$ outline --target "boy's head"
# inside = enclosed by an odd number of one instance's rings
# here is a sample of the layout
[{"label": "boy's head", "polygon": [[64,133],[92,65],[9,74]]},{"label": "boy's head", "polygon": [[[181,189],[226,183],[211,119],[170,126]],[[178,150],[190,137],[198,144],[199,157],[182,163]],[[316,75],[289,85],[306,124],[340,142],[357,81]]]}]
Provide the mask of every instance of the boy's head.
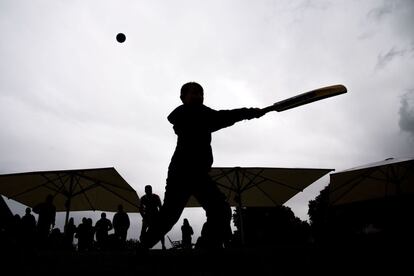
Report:
[{"label": "boy's head", "polygon": [[203,105],[204,95],[203,89],[201,85],[195,82],[189,82],[185,84],[184,84],[181,89],[180,98],[182,100],[183,104],[192,105]]}]

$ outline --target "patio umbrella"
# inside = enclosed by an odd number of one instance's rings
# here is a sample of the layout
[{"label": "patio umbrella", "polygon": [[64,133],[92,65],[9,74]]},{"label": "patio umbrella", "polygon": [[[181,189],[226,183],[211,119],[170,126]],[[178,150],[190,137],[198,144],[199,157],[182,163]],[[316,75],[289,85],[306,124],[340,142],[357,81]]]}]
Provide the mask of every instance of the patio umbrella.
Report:
[{"label": "patio umbrella", "polygon": [[[214,180],[225,195],[230,206],[237,206],[238,208],[247,207],[273,207],[282,205],[298,193],[302,191],[308,186],[334,169],[293,168],[285,168],[241,167],[216,167],[211,169],[210,176]],[[192,196],[186,206],[189,207],[201,207],[196,199]],[[243,216],[240,216],[242,244],[244,243],[243,222]]]},{"label": "patio umbrella", "polygon": [[0,175],[0,194],[32,208],[40,202],[43,202],[48,194],[51,194],[54,198],[53,202],[56,207],[56,211],[66,211],[66,217],[65,224],[67,223],[70,211],[81,211],[98,210],[116,212],[119,204],[122,204],[126,212],[139,212],[139,198],[136,192],[122,177],[112,166],[107,168],[81,169],[72,170],[42,171],[10,174]]},{"label": "patio umbrella", "polygon": [[369,200],[394,197],[395,196],[404,196],[414,194],[414,159],[398,159],[390,158],[382,161],[330,174],[329,198],[331,205],[338,205]]},{"label": "patio umbrella", "polygon": [[[217,184],[223,193],[226,195],[228,203],[232,206],[243,207],[272,207],[282,205],[298,193],[302,191],[308,186],[334,169],[295,168],[275,168],[253,167],[216,167],[211,169],[210,175]],[[201,207],[195,198],[191,197],[186,207]]]},{"label": "patio umbrella", "polygon": [[2,196],[0,196],[0,231],[8,224],[11,219],[12,219],[13,215],[10,209],[7,204],[4,200]]}]

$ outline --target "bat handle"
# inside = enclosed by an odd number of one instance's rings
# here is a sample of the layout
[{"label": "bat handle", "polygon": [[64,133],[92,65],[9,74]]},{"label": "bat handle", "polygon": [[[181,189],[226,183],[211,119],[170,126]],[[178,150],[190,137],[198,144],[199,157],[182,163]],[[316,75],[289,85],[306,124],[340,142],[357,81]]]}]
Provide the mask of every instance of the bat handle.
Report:
[{"label": "bat handle", "polygon": [[276,106],[275,104],[268,106],[262,109],[262,110],[265,114],[272,111],[277,111]]}]

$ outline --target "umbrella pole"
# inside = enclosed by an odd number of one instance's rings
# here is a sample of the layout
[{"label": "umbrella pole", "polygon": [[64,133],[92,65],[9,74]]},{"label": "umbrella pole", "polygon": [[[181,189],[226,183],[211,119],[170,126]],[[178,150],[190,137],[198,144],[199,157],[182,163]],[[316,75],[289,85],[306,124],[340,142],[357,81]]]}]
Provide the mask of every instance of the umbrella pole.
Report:
[{"label": "umbrella pole", "polygon": [[239,211],[240,227],[240,231],[241,245],[245,246],[244,245],[245,243],[244,230],[244,221],[243,217],[242,200],[241,196],[242,196],[240,179],[239,174],[239,168],[236,168],[236,178],[237,192],[238,194],[237,199]]},{"label": "umbrella pole", "polygon": [[68,207],[67,206],[66,212],[65,223],[64,228],[64,232],[66,232],[66,227],[68,223],[69,217],[69,213],[70,211]]},{"label": "umbrella pole", "polygon": [[244,229],[244,228],[243,211],[240,196],[241,198],[241,194],[240,193],[239,198],[238,206],[239,210],[240,227],[241,244],[243,245],[245,244]]},{"label": "umbrella pole", "polygon": [[66,232],[66,227],[68,223],[70,210],[71,204],[71,198],[73,187],[74,175],[71,175],[69,191],[69,195],[67,200],[65,204],[66,206],[66,214],[65,219],[64,232]]}]

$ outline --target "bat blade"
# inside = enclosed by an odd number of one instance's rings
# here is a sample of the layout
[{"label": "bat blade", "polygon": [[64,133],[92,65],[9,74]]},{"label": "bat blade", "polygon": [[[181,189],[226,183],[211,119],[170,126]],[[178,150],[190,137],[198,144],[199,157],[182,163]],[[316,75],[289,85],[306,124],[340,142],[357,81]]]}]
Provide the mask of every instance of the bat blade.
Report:
[{"label": "bat blade", "polygon": [[266,112],[271,111],[275,111],[279,112],[283,111],[300,106],[313,102],[317,101],[342,94],[347,92],[346,86],[339,84],[316,89],[308,92],[277,102],[270,106],[264,109]]}]

